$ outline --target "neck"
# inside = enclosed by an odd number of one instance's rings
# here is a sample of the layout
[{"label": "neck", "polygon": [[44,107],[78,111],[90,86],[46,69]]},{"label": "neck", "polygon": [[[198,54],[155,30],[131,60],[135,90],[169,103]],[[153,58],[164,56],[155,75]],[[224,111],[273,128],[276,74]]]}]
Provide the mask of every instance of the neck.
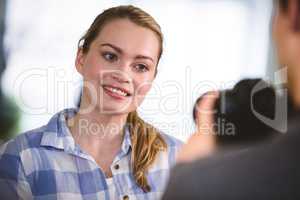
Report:
[{"label": "neck", "polygon": [[124,127],[126,123],[127,117],[128,114],[104,114],[99,111],[95,109],[89,112],[84,112],[85,110],[83,104],[81,104],[78,113],[72,118],[68,120],[68,125],[72,134],[75,139],[82,141],[87,141],[93,143],[106,142],[110,142],[119,141],[123,137]]}]

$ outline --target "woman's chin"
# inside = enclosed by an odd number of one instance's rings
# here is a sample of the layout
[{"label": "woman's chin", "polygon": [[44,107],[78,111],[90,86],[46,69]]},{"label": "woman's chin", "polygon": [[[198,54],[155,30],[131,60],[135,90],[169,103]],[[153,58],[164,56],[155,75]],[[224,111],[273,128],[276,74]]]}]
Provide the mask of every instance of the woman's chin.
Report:
[{"label": "woman's chin", "polygon": [[99,113],[104,114],[112,115],[123,114],[128,114],[130,111],[127,106],[115,106],[111,105],[109,106],[97,107],[97,111],[98,109]]}]

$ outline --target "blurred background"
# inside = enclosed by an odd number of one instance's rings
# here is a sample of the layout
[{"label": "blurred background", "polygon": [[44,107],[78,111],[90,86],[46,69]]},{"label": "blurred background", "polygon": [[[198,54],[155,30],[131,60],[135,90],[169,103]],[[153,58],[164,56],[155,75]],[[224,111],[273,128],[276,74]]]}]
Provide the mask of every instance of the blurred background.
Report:
[{"label": "blurred background", "polygon": [[208,90],[230,88],[241,79],[255,77],[267,79],[271,78],[276,65],[274,57],[270,32],[272,9],[272,0],[197,0],[141,1],[65,0],[0,0],[0,46],[1,98],[0,102],[1,138],[3,139],[37,127],[46,124],[52,115],[65,108],[76,106],[81,86],[81,79],[75,69],[74,64],[78,41],[97,15],[105,9],[122,4],[132,4],[140,7],[151,14],[161,26],[165,37],[163,57],[159,65],[158,74],[152,89],[139,110],[140,115],[147,121],[163,131],[185,141],[194,130],[194,126],[192,118],[192,109],[196,98]]}]

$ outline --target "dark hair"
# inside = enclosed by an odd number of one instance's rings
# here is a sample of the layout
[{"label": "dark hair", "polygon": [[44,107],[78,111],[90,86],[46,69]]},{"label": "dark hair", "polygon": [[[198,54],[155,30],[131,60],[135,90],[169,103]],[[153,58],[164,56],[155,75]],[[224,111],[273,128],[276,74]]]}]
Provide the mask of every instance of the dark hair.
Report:
[{"label": "dark hair", "polygon": [[[288,0],[277,0],[278,2],[279,7],[284,11],[287,11],[290,1]],[[297,0],[298,2],[298,11],[300,11],[300,1],[298,0]]]},{"label": "dark hair", "polygon": [[283,10],[286,11],[288,7],[288,0],[278,0],[279,7]]},{"label": "dark hair", "polygon": [[[297,18],[296,18],[294,23],[293,26],[295,31],[300,31],[300,0],[297,0]],[[279,8],[281,8],[279,9],[285,13],[289,10],[288,9],[290,2],[289,0],[277,0]]]}]

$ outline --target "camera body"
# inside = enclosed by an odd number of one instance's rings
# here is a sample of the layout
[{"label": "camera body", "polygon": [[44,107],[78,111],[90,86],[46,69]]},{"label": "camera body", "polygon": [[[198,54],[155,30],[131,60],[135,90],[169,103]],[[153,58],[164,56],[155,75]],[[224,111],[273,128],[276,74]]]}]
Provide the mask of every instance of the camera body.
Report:
[{"label": "camera body", "polygon": [[[274,134],[274,130],[255,116],[254,111],[259,113],[265,117],[273,119],[275,116],[275,107],[276,93],[275,89],[266,82],[261,79],[243,79],[236,84],[233,89],[220,91],[219,98],[216,100],[213,114],[214,116],[214,127],[217,143],[221,145],[228,144],[239,144],[254,143],[270,137]],[[195,120],[197,109],[196,105],[202,100],[202,95],[197,101],[194,107],[193,114],[194,120]],[[256,92],[252,89],[258,84],[263,85],[263,89]]]}]

